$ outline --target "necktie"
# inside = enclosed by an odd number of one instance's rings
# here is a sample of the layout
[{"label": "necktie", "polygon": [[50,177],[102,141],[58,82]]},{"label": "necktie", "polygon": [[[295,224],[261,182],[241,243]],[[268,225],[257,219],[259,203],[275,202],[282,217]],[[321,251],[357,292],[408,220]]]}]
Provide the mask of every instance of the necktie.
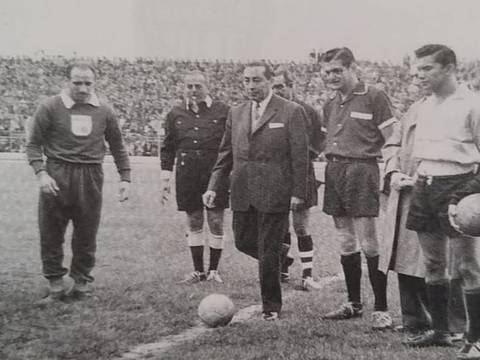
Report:
[{"label": "necktie", "polygon": [[194,102],[194,101],[190,103],[190,108],[194,113],[198,113],[199,111],[199,107],[197,103],[198,102]]},{"label": "necktie", "polygon": [[257,102],[253,102],[252,107],[253,105],[252,124],[252,131],[254,131],[257,127],[261,117],[260,110],[260,104]]}]

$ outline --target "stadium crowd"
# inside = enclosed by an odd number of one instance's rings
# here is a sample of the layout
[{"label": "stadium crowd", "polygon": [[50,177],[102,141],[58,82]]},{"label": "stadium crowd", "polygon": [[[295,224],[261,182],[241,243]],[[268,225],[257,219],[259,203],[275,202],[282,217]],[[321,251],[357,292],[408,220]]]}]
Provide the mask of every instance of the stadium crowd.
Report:
[{"label": "stadium crowd", "polygon": [[[239,79],[244,63],[232,61],[204,60],[199,61],[144,58],[131,59],[119,58],[97,58],[91,60],[99,72],[97,88],[114,107],[119,117],[130,154],[135,155],[153,156],[158,155],[158,141],[164,119],[166,115],[183,95],[182,77],[186,70],[200,69],[208,75],[213,97],[232,105],[244,100],[244,94]],[[65,67],[73,59],[61,56],[36,57],[0,57],[0,152],[23,152],[25,125],[34,112],[39,100],[58,93],[65,81]],[[409,61],[406,57],[402,65],[383,62],[360,61],[360,77],[366,82],[377,85],[388,93],[398,114],[403,114],[412,102],[416,99],[417,91],[410,81]],[[320,110],[327,94],[318,65],[315,61],[303,62],[273,63],[274,67],[281,66],[289,70],[294,76],[296,83],[296,94],[302,100]],[[476,90],[480,90],[480,61],[462,62],[459,68],[459,80]]]}]

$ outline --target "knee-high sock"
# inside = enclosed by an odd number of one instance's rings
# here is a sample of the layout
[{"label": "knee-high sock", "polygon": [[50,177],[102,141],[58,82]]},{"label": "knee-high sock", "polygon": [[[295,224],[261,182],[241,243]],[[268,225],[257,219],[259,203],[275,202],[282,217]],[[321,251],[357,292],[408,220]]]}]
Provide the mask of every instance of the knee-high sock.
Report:
[{"label": "knee-high sock", "polygon": [[467,315],[468,319],[468,323],[467,340],[472,343],[476,341],[480,340],[480,288],[472,290],[465,290],[465,298]]},{"label": "knee-high sock", "polygon": [[348,255],[341,255],[341,261],[342,267],[344,272],[348,295],[348,301],[355,303],[361,303],[361,277],[362,273],[361,264],[361,256],[360,252]]},{"label": "knee-high sock", "polygon": [[367,262],[369,277],[370,282],[374,293],[375,301],[375,305],[374,307],[375,311],[385,311],[388,309],[387,300],[387,290],[386,292],[387,284],[387,275],[378,270],[379,255],[371,257],[367,257]]},{"label": "knee-high sock", "polygon": [[430,306],[430,312],[432,320],[432,328],[437,331],[449,332],[448,315],[448,302],[449,286],[448,281],[431,284],[427,284],[426,288]]},{"label": "knee-high sock", "polygon": [[217,270],[220,258],[221,258],[222,250],[223,249],[218,249],[210,247],[210,257],[209,270]]},{"label": "knee-high sock", "polygon": [[298,246],[299,252],[302,268],[302,277],[304,278],[312,276],[313,260],[313,243],[312,239],[310,235],[304,236],[298,236]]},{"label": "knee-high sock", "polygon": [[194,266],[194,270],[203,273],[204,271],[203,254],[204,250],[204,246],[190,246],[191,253]]},{"label": "knee-high sock", "polygon": [[292,258],[288,258],[287,256],[290,248],[291,242],[291,236],[290,232],[287,232],[284,237],[282,245],[281,256],[281,272],[284,273],[288,273],[288,269],[291,264],[291,262]]}]

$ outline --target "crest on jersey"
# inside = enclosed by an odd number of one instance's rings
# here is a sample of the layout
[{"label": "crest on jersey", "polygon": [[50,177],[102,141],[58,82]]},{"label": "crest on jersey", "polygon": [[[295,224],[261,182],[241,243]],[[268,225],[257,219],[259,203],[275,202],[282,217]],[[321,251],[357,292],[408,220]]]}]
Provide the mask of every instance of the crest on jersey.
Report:
[{"label": "crest on jersey", "polygon": [[74,135],[79,136],[87,136],[91,133],[92,129],[92,120],[91,116],[85,115],[71,115],[71,130]]}]

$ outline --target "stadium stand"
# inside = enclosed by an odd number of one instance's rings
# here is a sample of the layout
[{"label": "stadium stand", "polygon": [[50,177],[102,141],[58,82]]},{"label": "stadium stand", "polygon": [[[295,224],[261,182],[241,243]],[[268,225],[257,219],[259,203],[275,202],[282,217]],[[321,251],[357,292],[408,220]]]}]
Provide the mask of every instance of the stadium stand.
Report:
[{"label": "stadium stand", "polygon": [[[130,155],[157,156],[163,119],[182,95],[182,77],[185,71],[197,68],[208,73],[213,96],[230,104],[235,104],[244,100],[240,79],[243,63],[234,61],[154,59],[146,58],[129,59],[121,58],[96,58],[90,59],[100,73],[97,88],[113,105],[119,117],[128,147]],[[72,59],[61,56],[44,56],[39,58],[27,57],[0,57],[0,152],[23,152],[26,122],[33,114],[38,103],[44,98],[58,93],[65,80],[64,75],[65,67]],[[383,62],[360,61],[360,76],[365,81],[380,87],[388,93],[398,114],[400,116],[417,97],[417,91],[410,81],[409,60],[406,58],[402,65]],[[295,62],[284,63],[274,62],[273,65],[286,67],[295,77],[297,85],[296,92],[301,99],[320,110],[327,96],[327,92],[322,82],[318,64],[310,62],[301,63]],[[462,63],[459,70],[460,80],[476,90],[480,90],[480,61]]]}]

